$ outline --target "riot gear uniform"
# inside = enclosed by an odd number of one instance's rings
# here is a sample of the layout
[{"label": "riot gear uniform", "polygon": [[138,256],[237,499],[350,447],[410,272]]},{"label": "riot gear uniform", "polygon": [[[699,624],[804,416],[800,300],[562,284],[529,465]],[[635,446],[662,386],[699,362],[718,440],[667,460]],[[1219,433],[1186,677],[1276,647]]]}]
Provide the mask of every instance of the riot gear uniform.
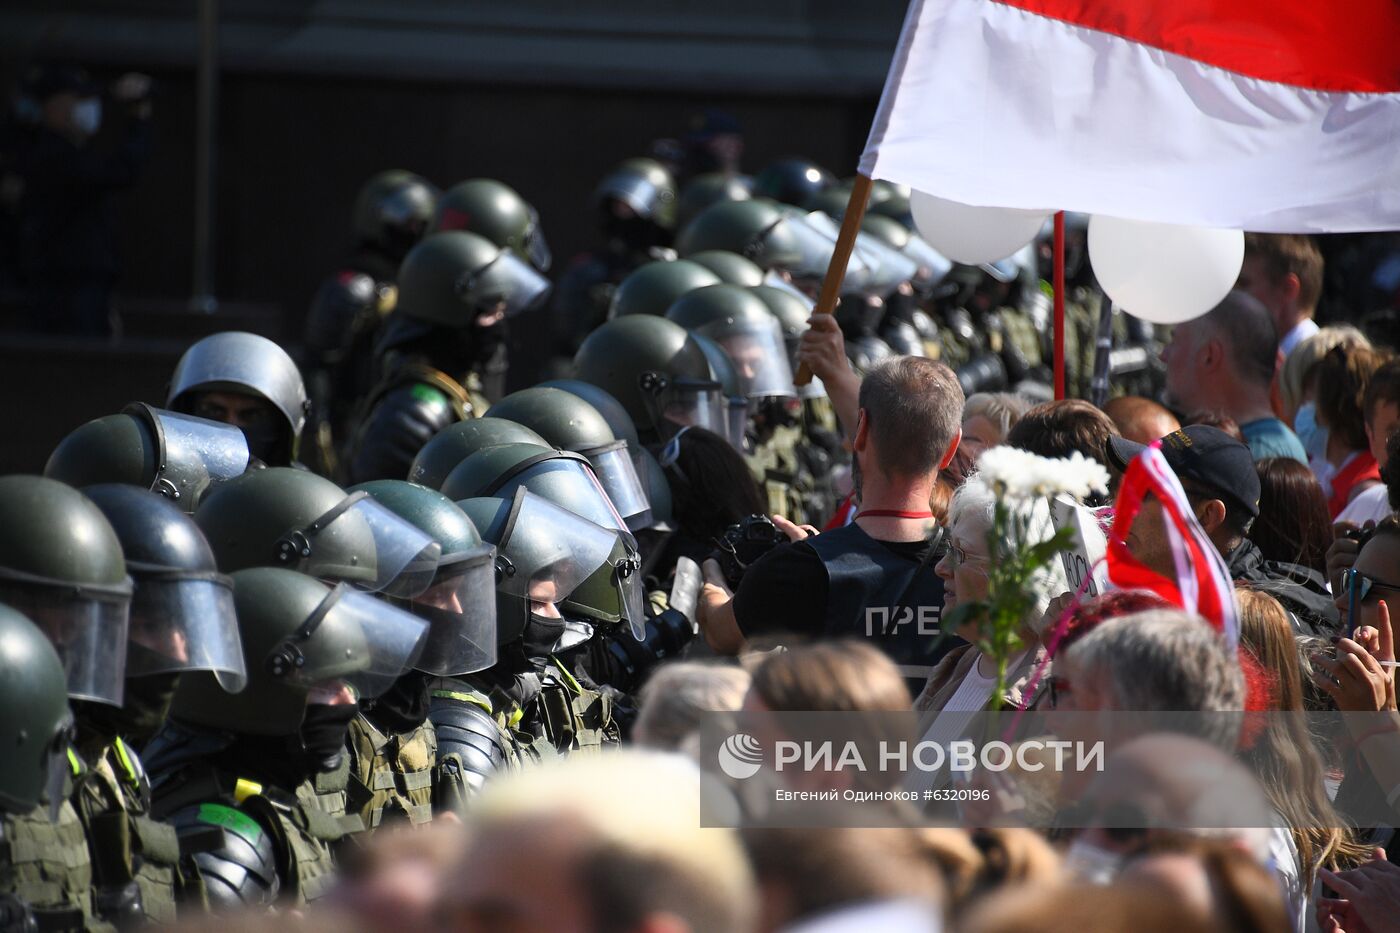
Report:
[{"label": "riot gear uniform", "polygon": [[810,207],[814,197],[838,184],[836,178],[830,172],[807,159],[798,157],[790,157],[773,162],[762,170],[754,179],[753,190],[754,197],[766,198],[799,207]]},{"label": "riot gear uniform", "polygon": [[725,284],[752,287],[763,283],[766,279],[764,270],[752,261],[737,253],[719,249],[699,251],[689,256],[685,261],[696,263],[710,270]]},{"label": "riot gear uniform", "polygon": [[417,454],[409,471],[409,481],[433,489],[440,489],[447,477],[460,462],[478,450],[488,447],[511,443],[522,443],[549,446],[547,441],[533,430],[514,422],[498,418],[486,419],[482,418],[453,424],[437,433]]},{"label": "riot gear uniform", "polygon": [[655,261],[640,267],[623,280],[614,294],[608,317],[612,318],[634,314],[648,314],[662,316],[675,300],[694,289],[720,283],[720,277],[703,265],[687,260]]},{"label": "riot gear uniform", "polygon": [[249,681],[242,693],[227,694],[212,675],[194,671],[183,676],[171,708],[171,720],[146,749],[155,816],[169,819],[183,838],[217,836],[196,856],[213,908],[263,906],[279,899],[296,905],[313,901],[328,892],[335,878],[332,845],[363,826],[359,818],[344,813],[348,775],[345,732],[357,709],[344,698],[374,699],[384,693],[421,652],[427,631],[424,621],[340,583],[332,588],[305,575],[275,568],[254,568],[233,573],[234,594]]},{"label": "riot gear uniform", "polygon": [[541,272],[548,272],[552,261],[552,256],[541,230],[538,212],[511,187],[495,179],[478,178],[461,182],[448,189],[438,201],[432,232],[459,230],[479,234],[502,248],[510,249]]},{"label": "riot gear uniform", "polygon": [[548,290],[548,282],[518,256],[475,234],[452,230],[431,235],[409,253],[400,272],[398,307],[386,324],[377,352],[381,362],[380,382],[362,407],[364,415],[346,458],[349,478],[354,482],[407,476],[414,455],[432,436],[450,423],[481,415],[487,403],[477,388],[482,368],[497,357],[504,344],[507,320],[538,302]]},{"label": "riot gear uniform", "polygon": [[698,175],[686,182],[681,189],[676,214],[676,224],[681,228],[710,205],[724,201],[739,201],[752,199],[753,179],[745,176],[714,172]]}]

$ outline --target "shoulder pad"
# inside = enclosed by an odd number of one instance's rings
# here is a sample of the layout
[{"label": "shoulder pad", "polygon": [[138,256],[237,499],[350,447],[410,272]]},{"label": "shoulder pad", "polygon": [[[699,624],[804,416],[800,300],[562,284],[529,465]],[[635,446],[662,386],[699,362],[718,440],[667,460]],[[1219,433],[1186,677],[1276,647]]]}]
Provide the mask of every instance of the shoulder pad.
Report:
[{"label": "shoulder pad", "polygon": [[450,399],[434,387],[421,381],[393,388],[380,396],[360,430],[349,460],[350,484],[383,478],[399,478],[407,475],[414,459],[422,448],[439,430],[462,419]]},{"label": "shoulder pad", "polygon": [[492,714],[476,703],[435,695],[430,706],[429,721],[433,724],[437,739],[437,758],[440,765],[450,759],[458,759],[465,780],[475,788],[489,775],[501,769],[507,760],[507,751],[499,728]]},{"label": "shoulder pad", "polygon": [[308,350],[321,353],[341,348],[347,341],[353,324],[358,316],[377,307],[379,301],[375,282],[370,276],[350,270],[345,270],[323,282],[314,295],[307,317],[304,333],[304,342]]},{"label": "shoulder pad", "polygon": [[219,912],[269,906],[276,900],[280,887],[275,845],[271,835],[261,823],[240,809],[217,803],[202,803],[173,812],[168,821],[180,838],[182,849],[190,854],[203,880],[211,909]]}]

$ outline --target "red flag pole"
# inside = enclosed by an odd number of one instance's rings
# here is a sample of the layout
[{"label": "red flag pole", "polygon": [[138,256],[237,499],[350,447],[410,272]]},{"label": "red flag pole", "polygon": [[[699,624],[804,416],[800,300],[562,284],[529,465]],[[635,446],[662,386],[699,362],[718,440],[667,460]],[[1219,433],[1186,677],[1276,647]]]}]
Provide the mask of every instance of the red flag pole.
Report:
[{"label": "red flag pole", "polygon": [[1065,348],[1065,219],[1063,210],[1054,215],[1053,238],[1053,315],[1054,319],[1053,346],[1053,380],[1054,396],[1057,401],[1066,397]]},{"label": "red flag pole", "polygon": [[[872,179],[862,174],[856,174],[835,248],[814,309],[813,314],[834,314],[848,263],[865,214],[872,187]],[[811,382],[812,374],[808,366],[803,362],[795,375],[794,384],[803,387]]]}]

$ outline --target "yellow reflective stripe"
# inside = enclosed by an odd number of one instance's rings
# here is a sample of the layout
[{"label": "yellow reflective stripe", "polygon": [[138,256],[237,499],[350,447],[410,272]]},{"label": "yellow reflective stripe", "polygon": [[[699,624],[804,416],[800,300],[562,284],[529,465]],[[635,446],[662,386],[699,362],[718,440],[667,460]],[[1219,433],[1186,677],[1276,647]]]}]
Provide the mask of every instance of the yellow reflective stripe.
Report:
[{"label": "yellow reflective stripe", "polygon": [[80,759],[71,747],[67,749],[67,756],[71,770],[74,776],[80,776],[83,770],[83,765]]},{"label": "yellow reflective stripe", "polygon": [[492,705],[488,699],[478,694],[465,692],[446,690],[434,690],[431,696],[452,699],[474,705],[491,714],[495,713]]},{"label": "yellow reflective stripe", "polygon": [[508,725],[512,727],[516,726],[523,719],[523,708],[516,707],[512,712],[508,718]]},{"label": "yellow reflective stripe", "polygon": [[235,802],[240,804],[250,797],[261,795],[263,791],[262,785],[247,779],[239,778],[236,782],[234,793]]},{"label": "yellow reflective stripe", "polygon": [[581,695],[583,691],[578,682],[557,658],[551,656],[551,660],[555,667],[559,672],[567,685],[575,694]]},{"label": "yellow reflective stripe", "polygon": [[129,749],[121,738],[117,737],[114,743],[114,747],[119,761],[125,773],[128,782],[134,787],[140,787],[139,776],[130,756]]}]

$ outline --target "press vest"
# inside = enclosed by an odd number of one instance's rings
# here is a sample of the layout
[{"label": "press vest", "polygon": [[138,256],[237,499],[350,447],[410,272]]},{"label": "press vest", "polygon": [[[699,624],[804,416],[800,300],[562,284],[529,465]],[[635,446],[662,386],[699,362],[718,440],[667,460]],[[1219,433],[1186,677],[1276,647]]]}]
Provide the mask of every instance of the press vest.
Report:
[{"label": "press vest", "polygon": [[914,695],[918,695],[937,661],[960,642],[953,637],[943,637],[941,623],[944,592],[943,581],[934,573],[932,560],[922,564],[896,554],[853,523],[805,540],[821,560],[828,579],[825,632],[829,638],[851,637],[868,641],[889,656],[899,668]]}]

